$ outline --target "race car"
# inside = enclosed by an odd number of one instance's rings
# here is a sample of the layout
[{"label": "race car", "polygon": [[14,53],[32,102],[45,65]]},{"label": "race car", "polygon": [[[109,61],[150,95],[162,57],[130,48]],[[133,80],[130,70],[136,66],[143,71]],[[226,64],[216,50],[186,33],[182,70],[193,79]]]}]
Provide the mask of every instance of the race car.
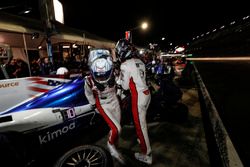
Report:
[{"label": "race car", "polygon": [[180,77],[182,73],[182,72],[185,68],[186,64],[186,62],[185,58],[180,58],[176,60],[174,64],[175,64],[174,67],[175,74]]},{"label": "race car", "polygon": [[[88,102],[84,94],[84,79],[80,78],[76,79],[58,86],[51,90],[29,99],[5,110],[0,112],[0,163],[6,163],[10,166],[14,166],[17,164],[20,166],[26,166],[36,160],[39,156],[42,160],[44,155],[48,154],[51,155],[59,153],[55,150],[62,150],[66,151],[71,146],[83,142],[83,139],[88,139],[92,140],[89,135],[93,132],[93,128],[97,128],[98,130],[96,134],[105,134],[109,131],[106,125],[100,116]],[[82,137],[77,136],[81,134]]]}]

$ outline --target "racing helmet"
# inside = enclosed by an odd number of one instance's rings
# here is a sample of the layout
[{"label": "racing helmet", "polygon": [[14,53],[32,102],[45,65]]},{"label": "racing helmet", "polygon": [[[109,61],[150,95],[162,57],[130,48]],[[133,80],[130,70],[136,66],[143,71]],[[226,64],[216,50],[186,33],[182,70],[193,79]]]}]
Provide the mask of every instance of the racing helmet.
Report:
[{"label": "racing helmet", "polygon": [[88,66],[90,67],[91,65],[94,61],[95,60],[100,57],[105,55],[109,55],[109,56],[111,55],[109,50],[105,49],[95,49],[97,48],[90,50],[88,60]]},{"label": "racing helmet", "polygon": [[56,75],[60,78],[68,79],[67,78],[69,79],[70,78],[70,74],[68,69],[65,67],[59,67],[56,72]]},{"label": "racing helmet", "polygon": [[93,61],[90,67],[90,71],[92,76],[94,80],[95,81],[100,84],[104,84],[108,83],[112,76],[113,68],[113,64],[111,56],[107,55],[104,55],[98,58]]},{"label": "racing helmet", "polygon": [[66,67],[61,67],[57,69],[56,74],[57,75],[63,75],[68,74],[69,71],[68,70]]},{"label": "racing helmet", "polygon": [[135,48],[128,40],[124,39],[120,39],[116,44],[115,48],[116,56],[122,61],[126,60],[126,59],[130,58],[134,55],[135,51]]}]

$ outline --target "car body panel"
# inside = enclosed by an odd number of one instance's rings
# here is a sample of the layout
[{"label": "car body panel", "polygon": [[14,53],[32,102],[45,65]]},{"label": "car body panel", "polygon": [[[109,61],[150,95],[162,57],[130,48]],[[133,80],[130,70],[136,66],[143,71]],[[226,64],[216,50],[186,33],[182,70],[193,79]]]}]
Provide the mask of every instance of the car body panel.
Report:
[{"label": "car body panel", "polygon": [[[96,118],[99,120],[100,115],[95,112],[92,108],[85,96],[84,91],[84,79],[78,78],[69,82],[56,87],[49,91],[24,101],[0,113],[0,132],[3,133],[11,131],[20,133],[24,135],[34,136],[42,144],[47,143],[53,139],[58,138],[76,130],[80,128],[87,128],[92,126]],[[43,138],[47,138],[45,143],[44,141]]]}]

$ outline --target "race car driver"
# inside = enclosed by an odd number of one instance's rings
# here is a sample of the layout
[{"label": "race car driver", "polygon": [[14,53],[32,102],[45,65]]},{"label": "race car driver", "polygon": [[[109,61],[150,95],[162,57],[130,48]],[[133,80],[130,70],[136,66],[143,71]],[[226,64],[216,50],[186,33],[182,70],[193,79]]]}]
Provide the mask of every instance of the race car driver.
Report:
[{"label": "race car driver", "polygon": [[152,159],[151,148],[149,140],[146,119],[146,115],[147,109],[151,100],[151,95],[147,85],[146,84],[146,75],[145,64],[137,57],[138,53],[134,46],[126,39],[122,39],[117,42],[115,49],[116,51],[116,55],[121,62],[120,71],[120,75],[121,85],[124,90],[130,90],[131,94],[132,104],[132,113],[137,134],[141,150],[141,153],[135,153],[135,158],[143,162],[148,164],[152,164]]},{"label": "race car driver", "polygon": [[124,160],[123,158],[116,148],[117,147],[119,135],[121,131],[120,118],[121,120],[121,112],[119,102],[116,94],[115,79],[113,72],[113,65],[112,58],[109,51],[104,49],[94,50],[90,51],[88,64],[90,69],[90,75],[85,77],[85,83],[84,87],[86,96],[89,102],[93,106],[95,106],[110,128],[109,138],[108,139],[107,146],[112,156],[117,159],[120,163],[124,164]]}]

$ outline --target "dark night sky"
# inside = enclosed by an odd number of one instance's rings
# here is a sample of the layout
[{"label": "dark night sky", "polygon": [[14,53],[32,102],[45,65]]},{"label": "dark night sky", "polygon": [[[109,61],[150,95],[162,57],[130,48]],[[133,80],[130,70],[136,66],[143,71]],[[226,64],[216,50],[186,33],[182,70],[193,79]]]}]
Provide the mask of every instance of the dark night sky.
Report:
[{"label": "dark night sky", "polygon": [[[172,42],[175,44],[179,44],[191,42],[193,36],[196,36],[219,27],[222,25],[228,25],[231,21],[239,19],[250,14],[250,11],[247,4],[245,4],[239,1],[234,2],[207,0],[198,1],[194,2],[184,1],[183,2],[175,0],[176,1],[152,0],[148,1],[144,0],[103,1],[98,0],[60,0],[64,6],[65,25],[87,31],[108,39],[116,41],[124,36],[124,32],[127,30],[137,26],[144,20],[148,21],[150,25],[149,29],[144,32],[138,29],[133,31],[133,42],[138,45],[144,46],[150,42],[159,42],[162,36],[167,38],[166,42]],[[1,6],[12,3],[12,4],[19,3],[22,1],[31,6],[37,3],[37,0],[10,0],[4,3],[0,2]]]},{"label": "dark night sky", "polygon": [[169,41],[176,43],[184,43],[190,41],[192,37],[220,26],[223,24],[229,24],[232,20],[244,17],[244,16],[249,14],[249,9],[243,9],[244,4],[238,4],[227,2],[218,5],[219,1],[205,0],[194,3],[177,1],[167,1],[161,0],[147,1],[137,0],[115,1],[115,3],[110,1],[84,1],[84,4],[80,5],[77,0],[60,0],[64,4],[65,18],[65,24],[90,31],[106,38],[113,40],[117,40],[124,36],[124,31],[133,27],[135,27],[143,20],[148,20],[150,23],[150,28],[148,31],[144,32],[137,30],[133,33],[133,42],[140,45],[143,45],[149,42],[158,42],[162,36],[166,37]]}]

